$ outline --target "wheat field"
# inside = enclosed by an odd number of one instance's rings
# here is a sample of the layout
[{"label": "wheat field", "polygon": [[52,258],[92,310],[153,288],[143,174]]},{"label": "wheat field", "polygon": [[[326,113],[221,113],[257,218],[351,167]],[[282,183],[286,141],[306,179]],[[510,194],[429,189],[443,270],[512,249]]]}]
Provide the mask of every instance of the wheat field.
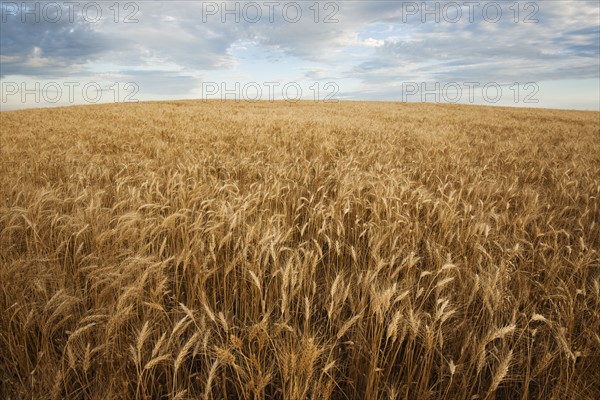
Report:
[{"label": "wheat field", "polygon": [[447,105],[364,102],[319,103],[181,101],[101,105],[1,112],[0,219],[0,399],[599,399],[600,391],[600,113],[594,112]]}]

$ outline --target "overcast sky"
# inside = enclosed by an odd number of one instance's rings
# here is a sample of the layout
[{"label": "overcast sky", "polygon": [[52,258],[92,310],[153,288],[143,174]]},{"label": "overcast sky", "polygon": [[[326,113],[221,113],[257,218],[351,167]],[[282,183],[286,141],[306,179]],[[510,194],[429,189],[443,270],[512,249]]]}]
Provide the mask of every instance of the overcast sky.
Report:
[{"label": "overcast sky", "polygon": [[249,101],[255,98],[322,101],[351,99],[405,101],[429,101],[534,107],[600,110],[600,1],[427,1],[255,1],[108,1],[50,2],[1,2],[0,56],[3,110],[31,107],[119,101],[203,98]]}]

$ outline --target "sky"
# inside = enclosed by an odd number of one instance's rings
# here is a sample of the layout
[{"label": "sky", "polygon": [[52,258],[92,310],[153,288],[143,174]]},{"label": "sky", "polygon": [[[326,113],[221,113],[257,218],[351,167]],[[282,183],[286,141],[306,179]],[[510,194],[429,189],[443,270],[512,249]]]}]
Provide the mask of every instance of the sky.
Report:
[{"label": "sky", "polygon": [[600,1],[555,1],[347,1],[119,1],[1,2],[0,49],[1,110],[114,102],[187,99],[225,99],[241,101],[298,101],[333,102],[343,100],[429,102],[591,110],[600,111]]}]

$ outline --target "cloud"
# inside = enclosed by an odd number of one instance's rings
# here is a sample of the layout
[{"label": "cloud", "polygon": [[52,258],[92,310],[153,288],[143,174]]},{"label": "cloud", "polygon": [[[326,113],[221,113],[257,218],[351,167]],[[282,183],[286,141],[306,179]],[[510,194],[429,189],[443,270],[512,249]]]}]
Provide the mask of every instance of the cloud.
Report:
[{"label": "cloud", "polygon": [[[350,74],[368,84],[418,79],[444,82],[459,81],[498,82],[551,80],[577,77],[583,79],[598,77],[600,51],[598,45],[600,34],[593,18],[574,17],[567,6],[559,10],[554,8],[539,14],[540,23],[533,24],[515,23],[512,16],[496,23],[481,21],[477,23],[428,23],[402,25],[401,36],[394,35],[387,38],[383,46],[378,46],[373,56],[352,68]],[[583,14],[597,8],[587,3],[581,5]],[[576,30],[571,29],[577,24],[587,27]]]},{"label": "cloud", "polygon": [[201,77],[161,71],[144,71],[134,70],[132,71],[124,71],[118,76],[114,76],[112,80],[115,81],[135,83],[139,89],[140,94],[146,96],[152,95],[185,96],[195,92],[201,85]]},{"label": "cloud", "polygon": [[[190,93],[198,84],[198,77],[214,73],[233,78],[255,74],[252,64],[265,65],[263,72],[276,80],[291,76],[290,63],[299,79],[312,80],[337,79],[359,85],[347,90],[374,94],[388,92],[405,81],[478,82],[522,82],[546,80],[598,78],[600,51],[599,4],[595,1],[577,1],[536,2],[529,8],[521,1],[518,15],[514,13],[514,2],[501,2],[502,18],[494,24],[482,13],[486,0],[471,14],[464,2],[438,1],[438,13],[457,3],[463,5],[460,19],[452,24],[455,10],[437,17],[428,13],[423,23],[423,2],[363,1],[329,2],[300,2],[301,15],[285,1],[273,9],[259,0],[261,18],[254,20],[257,10],[247,2],[227,2],[227,10],[238,10],[237,15],[221,11],[223,2],[154,1],[133,3],[138,9],[120,9],[119,23],[113,21],[112,2],[102,3],[103,19],[90,24],[79,9],[73,22],[68,20],[66,10],[57,22],[22,20],[17,16],[7,15],[1,26],[0,45],[1,78],[16,75],[42,79],[50,78],[93,77],[100,72],[139,80],[157,94]],[[137,23],[123,23],[123,18],[133,11]],[[524,23],[527,18],[539,23]]]},{"label": "cloud", "polygon": [[91,25],[78,22],[70,23],[68,18],[62,18],[55,22],[42,18],[37,22],[30,14],[24,23],[19,15],[15,16],[5,15],[7,4],[3,2],[1,6],[3,17],[7,19],[0,25],[0,45],[2,60],[1,76],[16,75],[24,75],[48,77],[54,77],[59,74],[80,72],[78,67],[93,59],[98,55],[109,51],[116,43],[114,38],[104,33],[95,31]]}]

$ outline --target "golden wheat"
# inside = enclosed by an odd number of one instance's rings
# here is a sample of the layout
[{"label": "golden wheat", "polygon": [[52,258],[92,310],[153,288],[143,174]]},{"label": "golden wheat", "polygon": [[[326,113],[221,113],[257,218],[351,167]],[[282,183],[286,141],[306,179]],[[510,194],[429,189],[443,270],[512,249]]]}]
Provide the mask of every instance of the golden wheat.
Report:
[{"label": "golden wheat", "polygon": [[0,217],[0,398],[201,399],[364,399],[600,399],[600,118],[598,112],[413,104],[342,102],[337,104],[179,101],[1,112]]}]

